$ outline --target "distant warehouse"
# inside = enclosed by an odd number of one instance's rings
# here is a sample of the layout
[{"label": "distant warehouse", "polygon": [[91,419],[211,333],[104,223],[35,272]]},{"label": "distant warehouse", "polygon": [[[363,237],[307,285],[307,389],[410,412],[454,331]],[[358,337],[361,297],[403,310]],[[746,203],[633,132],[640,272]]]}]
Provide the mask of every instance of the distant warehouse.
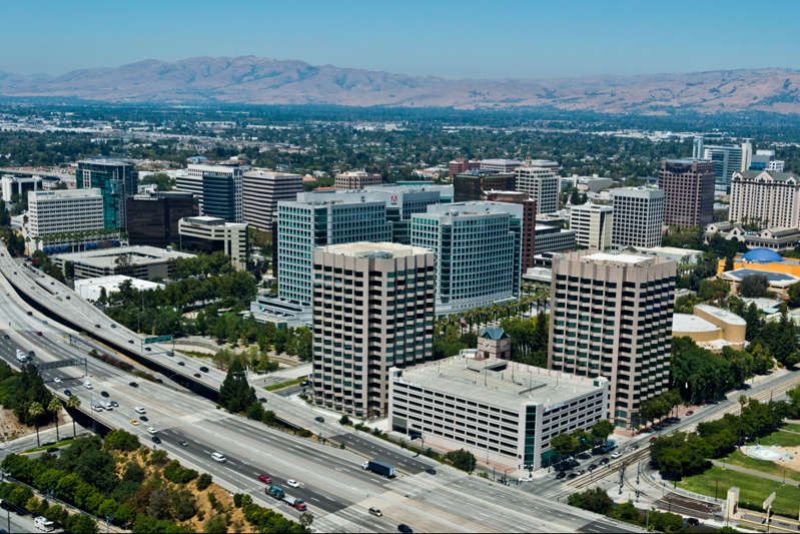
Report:
[{"label": "distant warehouse", "polygon": [[425,445],[442,450],[466,449],[473,453],[478,461],[505,469],[537,469],[546,465],[551,456],[549,440],[560,434],[588,428],[606,416],[608,409],[608,381],[602,377],[586,378],[494,358],[483,359],[456,356],[400,370],[394,367],[391,372],[389,418],[391,429],[423,440]]}]

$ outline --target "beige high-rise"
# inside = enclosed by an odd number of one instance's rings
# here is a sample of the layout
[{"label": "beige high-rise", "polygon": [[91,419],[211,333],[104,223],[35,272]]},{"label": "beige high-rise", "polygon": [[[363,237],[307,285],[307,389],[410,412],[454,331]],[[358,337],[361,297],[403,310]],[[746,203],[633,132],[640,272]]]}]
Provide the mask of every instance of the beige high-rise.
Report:
[{"label": "beige high-rise", "polygon": [[554,257],[552,269],[550,339],[548,350],[548,366],[553,369],[589,377],[602,376],[610,380],[609,417],[619,426],[630,426],[638,423],[637,416],[642,403],[666,390],[668,386],[671,349],[671,333],[676,271],[675,263],[661,258],[634,254],[618,254],[577,252]]},{"label": "beige high-rise", "polygon": [[315,404],[359,417],[381,416],[387,411],[389,371],[390,367],[404,367],[430,359],[432,355],[435,290],[435,272],[434,253],[424,248],[392,243],[357,242],[316,248],[313,257],[313,382]]}]

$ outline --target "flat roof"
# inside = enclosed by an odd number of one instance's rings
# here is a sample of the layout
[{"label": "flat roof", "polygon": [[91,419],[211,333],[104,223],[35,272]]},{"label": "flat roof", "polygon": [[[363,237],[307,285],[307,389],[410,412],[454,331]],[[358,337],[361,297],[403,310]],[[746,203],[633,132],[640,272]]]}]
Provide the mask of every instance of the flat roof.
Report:
[{"label": "flat roof", "polygon": [[688,314],[674,313],[673,318],[672,327],[673,333],[692,332],[712,332],[721,330],[718,326],[696,315]]},{"label": "flat roof", "polygon": [[341,244],[324,246],[317,249],[322,252],[358,258],[366,258],[370,257],[390,259],[418,255],[431,254],[432,252],[426,248],[389,242],[356,242]]},{"label": "flat roof", "polygon": [[767,279],[770,285],[783,286],[791,285],[800,279],[792,275],[784,273],[756,270],[758,269],[742,268],[722,273],[723,277],[731,279],[738,282],[749,276],[755,276],[753,275],[763,276]]},{"label": "flat roof", "polygon": [[636,254],[624,253],[615,254],[602,252],[598,252],[596,253],[583,256],[582,259],[586,261],[600,262],[624,264],[629,264],[633,265],[642,263],[652,260],[650,256]]},{"label": "flat roof", "polygon": [[57,254],[53,257],[66,261],[103,268],[117,267],[117,257],[125,255],[129,256],[129,264],[135,266],[159,263],[173,259],[194,257],[194,255],[186,253],[149,246],[130,246],[71,253]]},{"label": "flat roof", "polygon": [[[400,382],[507,409],[516,412],[525,404],[553,405],[569,401],[576,397],[596,391],[600,387],[593,384],[596,379],[579,377],[565,373],[493,358],[478,360],[460,355],[404,369]],[[600,378],[598,383],[606,383],[605,379]]]},{"label": "flat roof", "polygon": [[698,304],[693,308],[696,310],[700,310],[711,315],[724,322],[733,325],[746,326],[746,321],[741,317],[730,311],[706,304]]},{"label": "flat roof", "polygon": [[106,276],[88,278],[75,280],[76,289],[83,286],[93,287],[92,286],[104,287],[108,289],[116,288],[126,281],[130,281],[132,288],[146,290],[164,287],[164,284],[154,282],[131,277],[124,275],[110,275]]}]

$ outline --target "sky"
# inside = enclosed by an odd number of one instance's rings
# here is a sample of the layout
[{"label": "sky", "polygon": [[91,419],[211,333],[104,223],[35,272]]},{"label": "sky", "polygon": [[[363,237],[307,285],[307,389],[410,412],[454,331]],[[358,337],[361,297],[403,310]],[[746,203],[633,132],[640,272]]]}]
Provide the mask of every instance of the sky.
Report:
[{"label": "sky", "polygon": [[800,41],[797,37],[800,1],[771,0],[762,7],[754,1],[724,0],[608,0],[604,1],[536,0],[371,0],[281,0],[188,0],[1,0],[0,13],[3,30],[0,36],[0,72],[61,74],[79,68],[111,67],[146,59],[174,60],[197,56],[227,56],[252,55],[416,75],[428,75],[449,78],[546,78],[612,74],[627,75],[761,67],[800,68]]}]

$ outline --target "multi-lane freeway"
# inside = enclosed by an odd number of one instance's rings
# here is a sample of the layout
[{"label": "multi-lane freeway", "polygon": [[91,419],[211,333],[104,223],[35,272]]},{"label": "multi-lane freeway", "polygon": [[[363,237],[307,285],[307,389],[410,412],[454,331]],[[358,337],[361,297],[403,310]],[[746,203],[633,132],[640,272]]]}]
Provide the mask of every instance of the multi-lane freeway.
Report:
[{"label": "multi-lane freeway", "polygon": [[[401,522],[419,531],[475,532],[636,531],[632,527],[534,495],[471,476],[445,466],[438,466],[435,476],[424,471],[431,460],[413,458],[410,452],[391,447],[386,450],[397,457],[401,475],[390,481],[359,468],[365,457],[349,447],[344,449],[293,436],[221,410],[212,401],[180,385],[136,379],[117,368],[89,356],[88,369],[91,389],[86,388],[82,367],[66,367],[42,371],[47,384],[64,399],[64,388],[82,400],[82,410],[107,428],[124,428],[139,436],[143,443],[163,448],[186,465],[212,474],[217,482],[230,491],[248,493],[264,505],[273,506],[290,516],[298,513],[266,496],[257,475],[266,473],[280,484],[290,478],[300,481],[301,486],[288,492],[305,500],[315,517],[315,529],[322,531],[394,531]],[[15,291],[26,285],[38,293],[49,283],[46,278],[34,283],[24,266],[3,254],[0,264],[0,324],[9,336],[0,347],[0,357],[16,366],[15,349],[34,350],[37,363],[86,357],[86,350],[63,341],[80,333],[31,308]],[[78,301],[78,295],[52,284],[53,293],[39,305],[60,309],[65,302]],[[97,310],[79,305],[69,311],[69,324],[77,327],[99,319]],[[92,411],[92,401],[101,398],[104,391],[120,405],[112,410]],[[121,331],[101,339],[108,344],[109,338],[129,339],[130,332]],[[213,452],[222,452],[228,459],[223,464],[210,459]],[[329,422],[328,436],[345,431],[334,422]],[[374,506],[383,510],[383,518],[370,515],[367,509]],[[363,441],[366,448],[378,445],[362,435],[353,444]],[[152,426],[161,442],[155,445],[147,428]],[[213,373],[206,373],[205,383],[212,386]],[[144,408],[146,420],[133,407]],[[160,356],[171,361],[182,356]],[[15,279],[13,288],[8,279]]]}]

